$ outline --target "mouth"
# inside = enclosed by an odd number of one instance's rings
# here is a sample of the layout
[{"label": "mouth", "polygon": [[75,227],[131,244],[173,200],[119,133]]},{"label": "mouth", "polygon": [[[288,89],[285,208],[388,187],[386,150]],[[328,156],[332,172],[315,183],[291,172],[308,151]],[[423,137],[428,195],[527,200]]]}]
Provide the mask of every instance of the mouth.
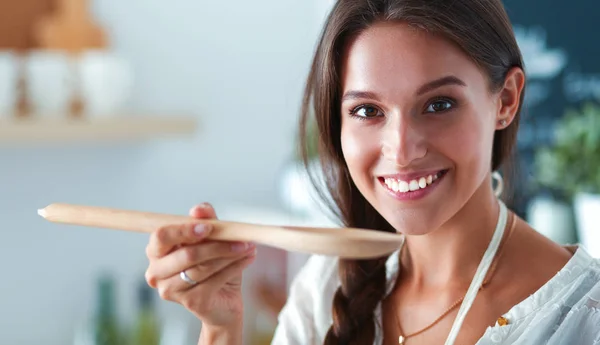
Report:
[{"label": "mouth", "polygon": [[448,168],[444,170],[441,170],[435,173],[425,174],[422,176],[413,177],[409,179],[403,179],[392,177],[378,177],[378,179],[385,188],[395,196],[401,199],[416,199],[426,195],[442,180],[449,170]]}]

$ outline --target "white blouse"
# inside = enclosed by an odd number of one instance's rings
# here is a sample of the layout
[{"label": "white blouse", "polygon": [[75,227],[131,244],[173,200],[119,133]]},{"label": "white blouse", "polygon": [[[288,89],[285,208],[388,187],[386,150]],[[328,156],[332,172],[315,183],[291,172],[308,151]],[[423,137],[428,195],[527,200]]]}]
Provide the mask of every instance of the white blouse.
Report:
[{"label": "white blouse", "polygon": [[[550,280],[537,291],[526,299],[513,307],[503,316],[510,321],[509,325],[489,327],[476,345],[567,345],[600,345],[600,259],[593,259],[581,246],[564,267]],[[338,262],[335,257],[312,256],[296,276],[291,286],[288,301],[279,316],[279,324],[275,332],[272,345],[321,345],[332,322],[332,302],[334,294],[340,284],[338,276]],[[391,292],[399,272],[398,250],[389,257],[386,263],[387,293]],[[383,334],[381,329],[377,328],[374,345],[382,344]],[[381,304],[375,311],[375,317],[381,322]]]}]

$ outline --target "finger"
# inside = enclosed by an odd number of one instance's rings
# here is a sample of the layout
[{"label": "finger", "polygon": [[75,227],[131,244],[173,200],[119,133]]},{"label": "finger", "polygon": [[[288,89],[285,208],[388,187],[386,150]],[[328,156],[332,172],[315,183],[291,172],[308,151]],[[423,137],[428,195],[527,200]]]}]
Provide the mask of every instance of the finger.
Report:
[{"label": "finger", "polygon": [[256,256],[256,247],[250,247],[242,253],[244,254],[229,258],[220,258],[209,261],[199,265],[194,266],[190,268],[185,271],[188,277],[194,281],[201,284],[205,282],[210,280],[214,276],[228,267],[245,258],[251,256]]},{"label": "finger", "polygon": [[217,218],[216,213],[213,207],[208,203],[202,203],[204,204],[197,205],[192,208],[189,213],[190,216],[195,218],[206,219]]},{"label": "finger", "polygon": [[225,268],[211,276],[206,282],[210,282],[210,285],[214,287],[220,288],[227,283],[237,277],[241,275],[244,269],[254,262],[256,258],[256,249],[250,253],[250,254],[239,260],[231,264]]},{"label": "finger", "polygon": [[147,255],[150,258],[158,258],[162,257],[170,252],[175,248],[181,245],[188,244],[194,244],[199,242],[206,238],[210,234],[212,227],[208,224],[181,224],[179,225],[172,225],[163,227],[153,232],[150,237],[149,243],[146,249]]},{"label": "finger", "polygon": [[[170,254],[158,260],[149,267],[147,273],[147,280],[153,281],[168,278],[177,275],[182,271],[186,271],[192,280],[199,281],[206,279],[205,272],[213,265],[213,261],[220,259],[228,259],[227,262],[231,263],[232,259],[236,260],[248,254],[257,247],[251,243],[208,241],[199,244],[184,246],[171,252]],[[197,266],[200,266],[203,274],[197,274],[191,271]],[[216,270],[221,269],[228,265],[217,266]]]},{"label": "finger", "polygon": [[[256,255],[253,251],[252,253],[236,260],[230,260],[229,264],[220,271],[203,281],[193,285],[182,280],[179,274],[164,280],[159,281],[157,288],[159,294],[162,299],[178,302],[182,302],[185,297],[181,296],[191,291],[198,295],[210,296],[220,289],[230,280],[232,280],[242,273],[245,268],[255,260]],[[224,261],[227,259],[221,259]]]}]

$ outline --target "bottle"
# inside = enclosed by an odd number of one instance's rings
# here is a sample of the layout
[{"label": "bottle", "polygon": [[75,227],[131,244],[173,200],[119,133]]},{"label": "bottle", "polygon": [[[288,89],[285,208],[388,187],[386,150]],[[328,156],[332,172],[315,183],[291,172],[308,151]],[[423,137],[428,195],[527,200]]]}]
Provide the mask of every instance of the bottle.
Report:
[{"label": "bottle", "polygon": [[113,277],[109,275],[103,275],[98,279],[97,294],[97,302],[95,314],[92,321],[92,328],[91,333],[93,345],[122,345],[121,341],[119,325],[116,309],[115,286],[115,282]]},{"label": "bottle", "polygon": [[134,325],[131,342],[129,343],[132,345],[160,345],[160,338],[161,334],[160,330],[160,326],[154,302],[154,291],[144,282],[140,283],[137,291],[138,303],[138,310]]}]

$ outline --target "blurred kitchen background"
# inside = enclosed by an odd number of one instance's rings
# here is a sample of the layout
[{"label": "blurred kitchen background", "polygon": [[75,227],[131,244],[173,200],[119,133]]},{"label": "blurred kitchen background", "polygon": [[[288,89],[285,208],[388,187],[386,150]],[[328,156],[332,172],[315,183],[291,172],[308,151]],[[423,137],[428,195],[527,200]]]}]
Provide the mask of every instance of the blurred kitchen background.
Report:
[{"label": "blurred kitchen background", "polygon": [[[304,81],[319,32],[333,0],[192,1],[120,0],[0,0],[0,273],[0,345],[195,345],[201,325],[181,307],[158,299],[155,292],[144,285],[146,235],[51,224],[38,217],[35,210],[54,202],[62,202],[181,214],[197,203],[211,201],[221,219],[277,224],[336,226],[312,199],[304,176],[298,170],[295,153],[297,120]],[[600,45],[594,45],[598,0],[557,1],[505,0],[525,57],[530,80],[519,139],[518,168],[512,181],[515,192],[508,203],[541,232],[560,243],[582,242],[595,257],[600,255]],[[245,345],[268,344],[290,281],[307,257],[260,246],[257,261],[245,275],[246,315]]]}]

